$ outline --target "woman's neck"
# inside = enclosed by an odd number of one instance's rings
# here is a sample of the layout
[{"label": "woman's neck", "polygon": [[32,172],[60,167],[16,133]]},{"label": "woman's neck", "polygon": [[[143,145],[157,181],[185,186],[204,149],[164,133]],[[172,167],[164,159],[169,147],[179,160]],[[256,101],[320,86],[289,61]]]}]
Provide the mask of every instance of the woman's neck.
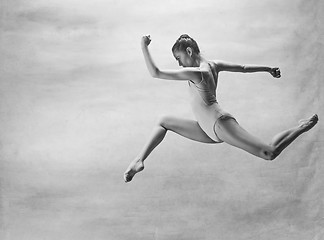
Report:
[{"label": "woman's neck", "polygon": [[193,67],[200,67],[202,63],[206,62],[206,60],[199,55],[197,55],[193,64]]},{"label": "woman's neck", "polygon": [[208,64],[208,61],[202,57],[200,56],[199,55],[196,61],[198,66],[196,67],[199,67],[204,64]]}]

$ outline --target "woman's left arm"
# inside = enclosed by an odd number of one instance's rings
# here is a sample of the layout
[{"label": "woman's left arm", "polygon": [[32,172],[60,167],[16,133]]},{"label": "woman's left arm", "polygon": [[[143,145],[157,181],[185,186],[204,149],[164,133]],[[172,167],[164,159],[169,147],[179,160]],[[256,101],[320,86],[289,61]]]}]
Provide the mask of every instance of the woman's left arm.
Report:
[{"label": "woman's left arm", "polygon": [[264,72],[269,72],[272,76],[276,78],[280,78],[281,76],[280,69],[277,67],[272,68],[272,67],[261,66],[251,65],[244,65],[215,61],[217,71],[219,72],[221,71],[240,72],[245,73]]}]

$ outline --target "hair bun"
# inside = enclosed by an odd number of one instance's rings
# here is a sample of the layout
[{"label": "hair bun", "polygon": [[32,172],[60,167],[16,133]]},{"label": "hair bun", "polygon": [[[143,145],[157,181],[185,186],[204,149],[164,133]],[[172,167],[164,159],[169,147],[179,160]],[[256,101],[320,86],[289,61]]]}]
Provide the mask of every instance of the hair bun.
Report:
[{"label": "hair bun", "polygon": [[182,34],[179,38],[179,40],[184,39],[188,39],[186,38],[191,39],[191,37],[187,34]]},{"label": "hair bun", "polygon": [[187,34],[182,34],[177,40],[175,44],[174,44],[172,48],[172,52],[174,52],[176,50],[183,50],[187,48],[187,47],[191,47],[197,55],[198,53],[199,55],[200,51],[197,42]]}]

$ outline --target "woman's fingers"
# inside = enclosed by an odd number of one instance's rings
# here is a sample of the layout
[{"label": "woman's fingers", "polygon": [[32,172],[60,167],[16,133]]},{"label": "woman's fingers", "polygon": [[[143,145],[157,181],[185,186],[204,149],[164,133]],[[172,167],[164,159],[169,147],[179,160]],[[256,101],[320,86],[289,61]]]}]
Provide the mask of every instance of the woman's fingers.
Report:
[{"label": "woman's fingers", "polygon": [[273,68],[271,72],[271,73],[273,77],[280,78],[281,77],[281,73],[279,68],[277,67],[275,68]]},{"label": "woman's fingers", "polygon": [[150,44],[151,40],[151,39],[150,35],[144,35],[142,38],[143,43],[148,46]]}]

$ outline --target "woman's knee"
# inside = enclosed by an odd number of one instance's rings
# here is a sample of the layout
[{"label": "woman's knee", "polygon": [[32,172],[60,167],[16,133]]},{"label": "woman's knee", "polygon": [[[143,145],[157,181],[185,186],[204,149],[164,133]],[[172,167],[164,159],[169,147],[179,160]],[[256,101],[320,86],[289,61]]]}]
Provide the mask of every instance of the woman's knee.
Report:
[{"label": "woman's knee", "polygon": [[268,147],[270,148],[265,148],[261,149],[260,153],[260,157],[266,160],[271,161],[275,159],[279,154],[275,147],[271,146]]},{"label": "woman's knee", "polygon": [[160,116],[158,119],[158,120],[157,124],[162,127],[166,129],[167,130],[171,128],[174,121],[174,118],[170,116]]}]

